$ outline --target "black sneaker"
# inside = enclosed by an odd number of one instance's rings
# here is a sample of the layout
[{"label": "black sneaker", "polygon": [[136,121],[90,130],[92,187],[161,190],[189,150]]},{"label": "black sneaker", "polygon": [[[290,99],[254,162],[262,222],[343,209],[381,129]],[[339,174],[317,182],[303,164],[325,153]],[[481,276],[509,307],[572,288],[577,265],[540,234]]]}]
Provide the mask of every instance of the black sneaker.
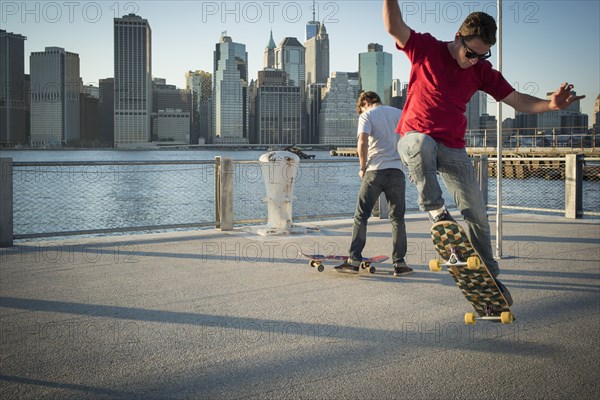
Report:
[{"label": "black sneaker", "polygon": [[359,271],[359,266],[355,266],[348,263],[349,262],[344,262],[344,263],[338,266],[337,266],[333,268],[338,272],[343,272],[358,273]]},{"label": "black sneaker", "polygon": [[504,284],[503,284],[496,278],[494,278],[495,281],[498,287],[506,300],[509,307],[513,304],[513,300],[511,295],[509,291]]},{"label": "black sneaker", "polygon": [[413,273],[414,272],[412,268],[408,267],[405,262],[402,262],[394,264],[394,276],[398,277],[399,276],[408,275]]},{"label": "black sneaker", "polygon": [[443,221],[448,221],[455,222],[454,218],[451,216],[447,209],[444,209],[444,211],[437,215],[435,218],[431,217],[431,214],[428,213],[429,217],[433,224]]}]

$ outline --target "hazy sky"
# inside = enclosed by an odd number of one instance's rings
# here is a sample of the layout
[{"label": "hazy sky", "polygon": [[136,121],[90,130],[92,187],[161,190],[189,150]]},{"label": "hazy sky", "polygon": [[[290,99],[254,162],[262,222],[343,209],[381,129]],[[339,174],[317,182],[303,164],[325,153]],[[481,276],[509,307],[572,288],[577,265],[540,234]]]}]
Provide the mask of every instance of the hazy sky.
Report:
[{"label": "hazy sky", "polygon": [[[258,70],[263,69],[263,53],[272,28],[275,42],[279,44],[286,37],[295,37],[304,43],[306,22],[312,19],[312,1],[170,1],[158,0],[136,1],[65,1],[1,1],[0,6],[0,24],[3,29],[26,36],[26,72],[29,71],[29,53],[53,46],[61,47],[80,56],[82,80],[86,84],[98,84],[98,79],[113,77],[113,18],[133,12],[149,21],[152,31],[152,72],[154,77],[165,78],[169,84],[185,87],[184,73],[189,70],[204,70],[212,73],[214,47],[224,30],[236,42],[245,44],[248,53],[250,78],[256,78]],[[503,0],[503,74],[518,90],[544,98],[547,91],[554,91],[564,80],[573,83],[578,94],[584,94],[588,97],[582,101],[582,112],[591,114],[594,100],[600,91],[600,0],[571,1],[567,0],[519,1]],[[384,30],[381,17],[381,0],[353,1],[316,1],[316,18],[325,23],[330,41],[331,71],[358,71],[358,53],[366,51],[369,43],[381,43],[386,51],[393,54],[393,77],[407,83],[410,67],[405,55],[395,49],[393,40]],[[471,11],[484,11],[497,18],[497,1],[404,1],[400,2],[407,24],[417,31],[430,32],[440,40],[452,40],[461,22]],[[504,118],[514,114],[510,107],[504,106]],[[488,111],[495,115],[495,103],[489,102]],[[496,47],[491,62],[497,67]]]}]

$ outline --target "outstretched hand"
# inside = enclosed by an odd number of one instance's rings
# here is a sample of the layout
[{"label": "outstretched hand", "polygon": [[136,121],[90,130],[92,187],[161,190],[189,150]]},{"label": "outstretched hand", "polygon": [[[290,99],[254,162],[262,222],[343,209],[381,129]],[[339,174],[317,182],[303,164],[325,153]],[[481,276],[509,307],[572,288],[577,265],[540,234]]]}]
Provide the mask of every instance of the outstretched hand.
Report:
[{"label": "outstretched hand", "polygon": [[576,96],[571,93],[571,91],[575,86],[566,82],[560,86],[558,90],[553,93],[550,98],[550,102],[549,107],[553,110],[561,110],[566,108],[574,102],[581,99],[585,97],[585,95],[580,96]]}]

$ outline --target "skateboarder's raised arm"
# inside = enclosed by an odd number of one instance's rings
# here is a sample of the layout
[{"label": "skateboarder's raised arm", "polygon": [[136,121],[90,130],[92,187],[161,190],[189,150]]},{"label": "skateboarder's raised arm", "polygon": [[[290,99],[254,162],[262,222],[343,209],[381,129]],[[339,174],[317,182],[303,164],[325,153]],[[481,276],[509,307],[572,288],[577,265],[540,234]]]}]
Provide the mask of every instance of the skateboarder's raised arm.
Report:
[{"label": "skateboarder's raised arm", "polygon": [[397,0],[383,0],[383,6],[382,15],[386,31],[393,37],[400,48],[404,48],[410,36],[411,30],[404,21]]},{"label": "skateboarder's raised arm", "polygon": [[574,86],[565,82],[550,96],[550,100],[539,99],[539,98],[515,91],[514,91],[501,101],[521,112],[534,114],[564,109],[574,102],[580,100],[586,96],[576,96],[571,93]]}]

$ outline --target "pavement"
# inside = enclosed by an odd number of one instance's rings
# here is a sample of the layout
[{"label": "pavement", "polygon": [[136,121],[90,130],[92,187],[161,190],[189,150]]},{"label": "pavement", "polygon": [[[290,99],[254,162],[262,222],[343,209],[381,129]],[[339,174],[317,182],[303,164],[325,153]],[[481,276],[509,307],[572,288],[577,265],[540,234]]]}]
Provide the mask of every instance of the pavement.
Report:
[{"label": "pavement", "polygon": [[[481,320],[474,326],[465,326],[462,316],[471,309],[447,272],[429,272],[428,261],[436,256],[429,235],[430,224],[422,213],[406,215],[409,247],[407,262],[416,272],[406,277],[393,277],[391,261],[377,265],[379,271],[371,275],[364,269],[359,275],[336,273],[331,262],[319,273],[298,252],[345,253],[350,244],[352,220],[315,221],[301,225],[321,228],[317,233],[262,238],[243,226],[229,232],[205,230],[140,235],[23,242],[0,252],[0,398],[5,399],[286,399],[579,399],[596,398],[600,393],[600,221],[525,214],[505,214],[500,278],[513,294],[515,322],[509,326]],[[365,255],[391,255],[390,223],[385,220],[371,219]]]}]

